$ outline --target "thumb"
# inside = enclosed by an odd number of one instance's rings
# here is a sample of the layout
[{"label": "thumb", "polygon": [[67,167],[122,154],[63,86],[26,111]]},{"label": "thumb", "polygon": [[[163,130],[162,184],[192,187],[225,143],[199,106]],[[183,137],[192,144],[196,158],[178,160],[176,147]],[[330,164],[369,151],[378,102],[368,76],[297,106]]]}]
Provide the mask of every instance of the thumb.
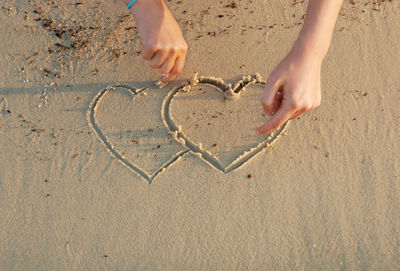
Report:
[{"label": "thumb", "polygon": [[266,83],[265,89],[261,98],[260,101],[263,107],[265,115],[271,115],[273,111],[274,107],[274,102],[276,94],[280,87],[280,82],[278,81],[272,80],[268,80]]}]

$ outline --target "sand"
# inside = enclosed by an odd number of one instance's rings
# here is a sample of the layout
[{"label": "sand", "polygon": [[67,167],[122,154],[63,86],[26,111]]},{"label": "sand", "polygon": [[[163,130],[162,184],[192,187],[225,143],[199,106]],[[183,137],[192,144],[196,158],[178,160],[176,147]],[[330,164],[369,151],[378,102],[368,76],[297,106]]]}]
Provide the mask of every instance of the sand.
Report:
[{"label": "sand", "polygon": [[[266,120],[259,103],[262,81],[237,89],[243,77],[251,81],[258,72],[265,79],[289,50],[302,26],[306,3],[289,1],[227,1],[171,1],[167,3],[180,24],[190,48],[184,72],[173,82],[161,88],[155,84],[161,76],[140,58],[140,39],[133,19],[118,1],[23,1],[7,0],[0,3],[0,117],[0,270],[398,270],[400,263],[400,162],[399,153],[400,115],[398,107],[400,100],[400,1],[345,1],[339,16],[329,52],[322,65],[322,106],[292,122],[272,135],[255,135],[254,130]],[[193,73],[197,73],[201,81],[194,85]],[[210,78],[219,78],[217,83],[210,83]]]}]

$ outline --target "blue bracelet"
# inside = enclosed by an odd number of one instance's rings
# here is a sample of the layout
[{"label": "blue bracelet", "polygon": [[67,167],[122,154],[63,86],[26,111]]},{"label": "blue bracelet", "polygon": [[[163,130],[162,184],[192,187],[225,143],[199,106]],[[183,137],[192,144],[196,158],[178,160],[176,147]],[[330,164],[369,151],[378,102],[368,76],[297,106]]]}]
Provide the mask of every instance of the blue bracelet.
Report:
[{"label": "blue bracelet", "polygon": [[136,1],[137,0],[133,0],[127,5],[127,9],[130,9],[132,6]]}]

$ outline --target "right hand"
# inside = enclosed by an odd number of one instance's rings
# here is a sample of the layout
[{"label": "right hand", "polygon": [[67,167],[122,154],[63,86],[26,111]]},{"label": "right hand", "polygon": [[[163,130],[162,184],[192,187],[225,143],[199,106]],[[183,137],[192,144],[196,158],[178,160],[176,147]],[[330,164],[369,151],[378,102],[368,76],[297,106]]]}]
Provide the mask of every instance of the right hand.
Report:
[{"label": "right hand", "polygon": [[131,8],[131,11],[135,18],[138,29],[141,34],[142,51],[141,54],[144,59],[149,61],[150,65],[153,69],[159,69],[163,76],[161,80],[164,84],[174,79],[183,69],[188,48],[187,44],[182,34],[181,29],[166,5],[162,0],[137,0]]},{"label": "right hand", "polygon": [[322,60],[315,51],[309,51],[300,49],[294,45],[291,51],[280,63],[271,74],[268,78],[264,92],[261,98],[261,103],[263,107],[265,115],[273,115],[264,125],[256,129],[256,133],[261,134],[266,134],[278,128],[287,121],[295,118],[319,106],[321,101],[321,81],[320,79]]}]

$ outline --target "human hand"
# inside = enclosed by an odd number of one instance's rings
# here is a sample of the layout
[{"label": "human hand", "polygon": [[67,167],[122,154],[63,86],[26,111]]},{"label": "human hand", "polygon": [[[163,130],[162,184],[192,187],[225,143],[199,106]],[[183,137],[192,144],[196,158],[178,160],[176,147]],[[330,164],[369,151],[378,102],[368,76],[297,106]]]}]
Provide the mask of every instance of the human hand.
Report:
[{"label": "human hand", "polygon": [[256,129],[256,134],[266,134],[278,128],[287,121],[295,118],[319,106],[321,101],[320,76],[322,60],[318,57],[311,54],[307,54],[294,48],[279,64],[270,75],[267,81],[264,92],[260,100],[264,110],[265,115],[272,115],[272,117],[263,125]]},{"label": "human hand", "polygon": [[141,34],[142,51],[141,54],[144,59],[149,61],[150,65],[153,69],[159,69],[163,76],[161,80],[163,83],[173,80],[183,69],[188,48],[187,44],[182,34],[181,29],[166,5],[162,0],[138,0],[131,9],[136,21],[138,29]]}]

